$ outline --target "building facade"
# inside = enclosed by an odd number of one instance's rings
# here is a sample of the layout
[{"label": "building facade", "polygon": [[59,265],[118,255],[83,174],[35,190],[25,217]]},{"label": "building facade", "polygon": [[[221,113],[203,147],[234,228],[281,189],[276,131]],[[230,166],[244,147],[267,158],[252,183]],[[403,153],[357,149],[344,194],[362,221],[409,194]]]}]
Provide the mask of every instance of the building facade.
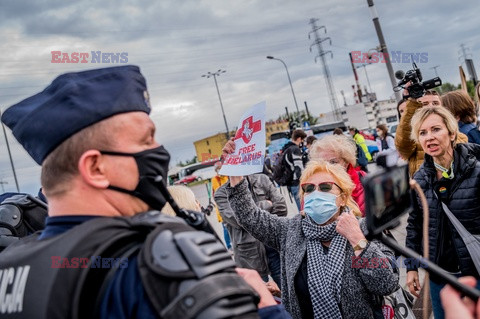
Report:
[{"label": "building facade", "polygon": [[[348,126],[355,127],[362,130],[365,129],[374,129],[379,124],[385,124],[390,125],[398,122],[397,111],[396,107],[398,103],[393,98],[388,100],[382,100],[378,101],[357,103],[358,104],[344,106],[340,109],[344,123]],[[319,118],[319,123],[328,122],[333,119],[332,111],[324,114],[324,116]]]},{"label": "building facade", "polygon": [[201,162],[219,158],[222,154],[222,150],[223,146],[227,143],[227,138],[225,133],[217,133],[217,134],[210,136],[194,142],[194,144],[197,156],[197,161]]}]

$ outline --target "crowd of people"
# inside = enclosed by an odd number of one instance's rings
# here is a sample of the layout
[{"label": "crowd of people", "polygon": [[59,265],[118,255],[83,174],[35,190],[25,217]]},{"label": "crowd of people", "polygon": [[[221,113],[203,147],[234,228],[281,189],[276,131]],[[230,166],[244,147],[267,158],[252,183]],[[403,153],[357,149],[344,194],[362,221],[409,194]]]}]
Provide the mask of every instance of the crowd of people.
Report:
[{"label": "crowd of people", "polygon": [[[7,109],[1,119],[33,159],[42,166],[41,184],[48,203],[48,215],[43,226],[29,229],[28,236],[10,244],[0,255],[0,276],[3,292],[10,291],[16,296],[0,300],[0,313],[18,318],[131,318],[383,318],[381,299],[399,289],[399,271],[392,263],[386,262],[380,267],[353,267],[352,260],[394,260],[394,252],[380,241],[366,239],[365,194],[362,180],[368,173],[367,163],[373,161],[360,130],[352,127],[346,132],[339,128],[331,135],[316,138],[299,129],[292,132],[291,140],[283,148],[277,165],[268,169],[271,175],[260,173],[247,176],[221,176],[218,163],[212,185],[218,220],[222,224],[227,251],[217,236],[206,226],[201,214],[188,214],[202,209],[190,187],[165,185],[170,153],[155,140],[155,126],[151,119],[146,82],[137,66],[123,66],[62,75],[43,91]],[[376,126],[378,153],[386,156],[389,163],[408,163],[409,173],[425,193],[429,212],[429,259],[467,285],[479,288],[479,268],[463,236],[465,232],[480,236],[480,150],[476,103],[461,90],[441,95],[431,90],[418,99],[406,98],[397,104],[400,121],[395,138],[383,123]],[[480,306],[463,297],[439,277],[430,276],[430,292],[435,318],[480,318]],[[406,246],[423,254],[423,203],[416,196],[413,210],[408,219]],[[422,285],[414,264],[407,269],[407,285],[411,293],[418,297]],[[288,218],[286,200],[278,185],[286,186],[299,211]],[[230,139],[223,148],[224,157],[235,151],[235,143]],[[86,258],[87,267],[71,266],[82,257]],[[52,267],[53,256],[60,258],[59,267]],[[101,258],[101,266],[93,267],[95,258]],[[12,236],[16,226],[7,225]],[[477,104],[480,89],[477,85]]]}]

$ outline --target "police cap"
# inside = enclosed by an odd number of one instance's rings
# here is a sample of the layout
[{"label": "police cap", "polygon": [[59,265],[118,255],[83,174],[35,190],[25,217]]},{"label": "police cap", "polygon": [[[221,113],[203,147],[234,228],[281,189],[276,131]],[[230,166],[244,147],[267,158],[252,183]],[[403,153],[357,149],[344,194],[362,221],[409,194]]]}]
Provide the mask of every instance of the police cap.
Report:
[{"label": "police cap", "polygon": [[59,76],[43,91],[24,100],[12,106],[5,111],[1,119],[11,130],[16,138],[38,164],[42,164],[47,155],[64,141],[79,131],[91,125],[117,114],[135,111],[150,113],[149,97],[146,86],[146,82],[138,66],[125,66],[105,68],[73,73],[67,73]]}]

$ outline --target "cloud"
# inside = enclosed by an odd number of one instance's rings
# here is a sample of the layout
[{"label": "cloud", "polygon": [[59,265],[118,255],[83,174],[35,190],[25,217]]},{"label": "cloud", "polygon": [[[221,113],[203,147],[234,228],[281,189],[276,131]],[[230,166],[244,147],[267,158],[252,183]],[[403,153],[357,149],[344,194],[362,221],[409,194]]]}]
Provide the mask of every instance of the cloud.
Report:
[{"label": "cloud", "polygon": [[[222,69],[228,71],[217,79],[229,127],[234,129],[240,116],[249,107],[265,99],[268,118],[276,118],[288,108],[292,112],[295,108],[284,66],[278,61],[266,60],[266,56],[271,55],[281,59],[287,64],[299,107],[303,110],[305,101],[314,115],[327,112],[330,108],[322,65],[313,61],[318,52],[308,35],[312,30],[309,20],[317,17],[317,26],[325,26],[327,31],[320,30],[319,36],[331,38],[333,44],[323,43],[324,50],[332,50],[333,58],[326,56],[339,104],[343,106],[342,89],[347,103],[352,103],[354,79],[348,53],[353,50],[365,52],[378,45],[378,40],[366,1],[321,1],[307,0],[302,2],[265,0],[229,1],[214,0],[154,1],[96,1],[82,2],[21,0],[2,2],[0,9],[0,43],[2,71],[0,75],[0,105],[4,108],[42,90],[58,75],[62,73],[113,65],[75,64],[51,64],[51,51],[76,52],[127,52],[129,63],[139,65],[147,80],[153,107],[152,117],[157,126],[157,137],[172,154],[172,161],[190,159],[195,155],[193,141],[224,131],[224,123],[213,78],[201,78],[202,74]],[[477,1],[468,0],[461,3],[405,0],[401,3],[375,2],[388,49],[406,52],[428,52],[428,63],[419,64],[425,80],[435,76],[433,66],[439,65],[437,70],[443,81],[458,83],[459,45],[464,42],[478,65],[480,42]],[[357,70],[362,88],[368,86],[365,69],[372,88],[382,100],[392,95],[389,78],[384,64],[375,64]],[[15,159],[22,166],[36,166],[23,159],[29,157],[12,138]],[[9,165],[0,143],[0,178],[9,178]],[[25,168],[19,175],[22,182],[38,179],[38,174]],[[394,69],[408,70],[412,65],[396,62]]]}]

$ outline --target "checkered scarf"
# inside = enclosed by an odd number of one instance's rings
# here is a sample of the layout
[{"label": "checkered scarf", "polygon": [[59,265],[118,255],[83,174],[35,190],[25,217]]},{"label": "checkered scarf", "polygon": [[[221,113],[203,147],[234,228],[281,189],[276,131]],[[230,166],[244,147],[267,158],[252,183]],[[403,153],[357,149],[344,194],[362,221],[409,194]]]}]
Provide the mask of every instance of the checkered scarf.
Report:
[{"label": "checkered scarf", "polygon": [[[310,293],[315,319],[336,318],[342,318],[339,306],[340,300],[340,293],[342,282],[342,277],[345,261],[345,256],[347,240],[342,236],[336,232],[337,221],[324,226],[320,226],[307,216],[302,222],[302,228],[307,240],[307,258],[308,288]],[[327,254],[325,254],[322,242],[331,241]]]}]

